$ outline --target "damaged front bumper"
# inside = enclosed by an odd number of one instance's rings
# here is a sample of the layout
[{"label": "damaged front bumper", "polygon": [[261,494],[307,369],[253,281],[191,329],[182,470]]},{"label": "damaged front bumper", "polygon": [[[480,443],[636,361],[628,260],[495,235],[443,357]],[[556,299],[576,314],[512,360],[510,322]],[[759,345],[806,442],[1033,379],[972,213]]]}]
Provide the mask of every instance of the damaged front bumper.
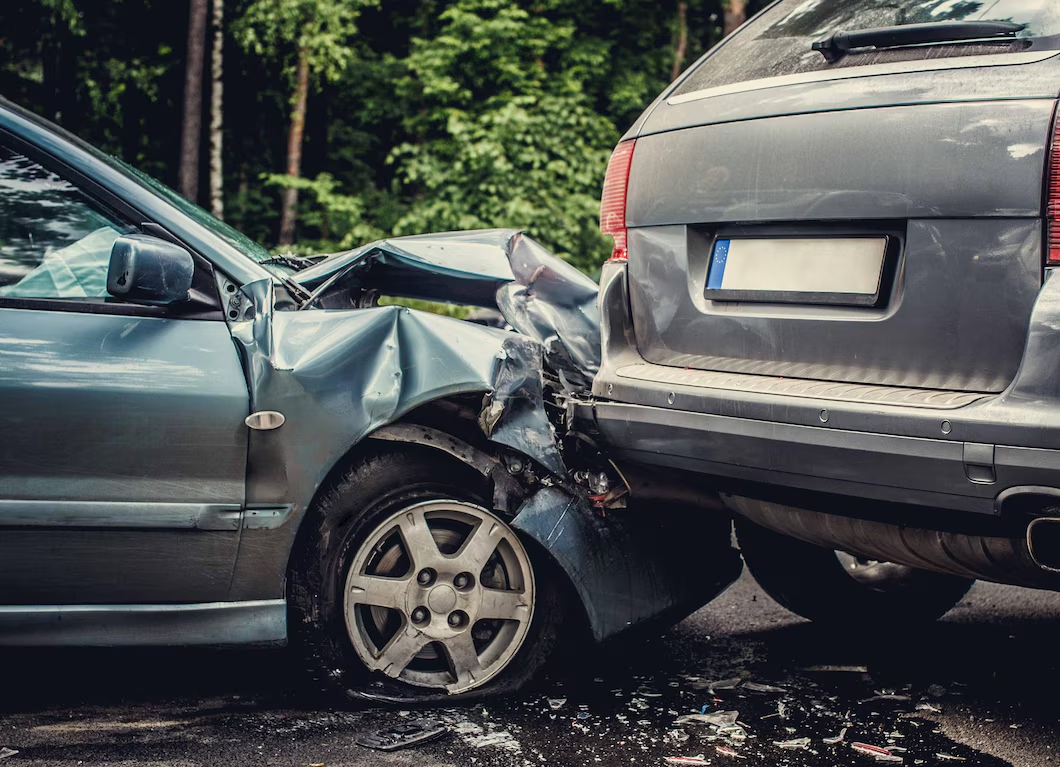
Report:
[{"label": "damaged front bumper", "polygon": [[[728,517],[631,490],[621,470],[600,452],[579,414],[591,413],[590,390],[600,362],[600,332],[596,284],[518,231],[494,230],[391,239],[322,260],[290,277],[309,298],[301,307],[275,312],[274,285],[266,280],[243,287],[233,327],[249,375],[253,411],[278,411],[287,417],[283,429],[252,431],[248,459],[247,508],[287,507],[289,512],[275,529],[245,530],[233,584],[234,599],[282,592],[284,573],[272,548],[293,545],[298,523],[333,467],[341,466],[352,452],[370,450],[372,439],[429,445],[475,468],[493,483],[495,508],[547,552],[578,595],[593,636],[601,640],[653,619],[676,619],[706,603],[739,576],[741,563],[729,544]],[[499,311],[510,331],[395,306],[377,306],[380,295],[470,304]],[[441,404],[463,414],[459,421],[443,419],[446,429],[423,415]]]}]

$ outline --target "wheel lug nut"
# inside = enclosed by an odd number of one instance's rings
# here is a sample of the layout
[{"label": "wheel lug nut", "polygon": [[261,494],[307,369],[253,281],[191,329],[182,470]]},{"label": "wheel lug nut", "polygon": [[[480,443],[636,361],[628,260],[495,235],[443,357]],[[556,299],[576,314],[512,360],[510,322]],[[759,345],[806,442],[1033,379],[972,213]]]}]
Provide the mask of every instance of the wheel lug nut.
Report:
[{"label": "wheel lug nut", "polygon": [[428,617],[428,611],[422,607],[418,607],[413,610],[411,617],[414,623],[422,623],[427,621]]},{"label": "wheel lug nut", "polygon": [[468,575],[462,573],[455,576],[453,583],[456,588],[461,589],[465,588],[468,584]]},{"label": "wheel lug nut", "polygon": [[434,580],[434,575],[432,571],[428,569],[424,569],[419,572],[417,576],[417,582],[421,585],[425,586],[430,584]]},{"label": "wheel lug nut", "polygon": [[463,624],[463,619],[462,615],[458,612],[452,612],[448,617],[448,622],[450,626],[454,627],[458,627]]}]

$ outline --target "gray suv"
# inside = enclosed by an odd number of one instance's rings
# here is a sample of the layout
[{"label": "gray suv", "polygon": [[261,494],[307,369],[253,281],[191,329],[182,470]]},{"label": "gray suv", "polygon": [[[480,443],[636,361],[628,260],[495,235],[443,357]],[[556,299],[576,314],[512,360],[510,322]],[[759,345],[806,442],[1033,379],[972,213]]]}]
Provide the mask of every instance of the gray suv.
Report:
[{"label": "gray suv", "polygon": [[644,112],[614,151],[604,190],[601,229],[615,238],[615,251],[602,274],[603,364],[593,386],[595,425],[617,459],[684,470],[697,487],[717,490],[735,520],[745,561],[768,592],[794,611],[815,619],[935,618],[954,605],[975,579],[1060,589],[1060,318],[1060,192],[1060,143],[1056,115],[1060,75],[1060,5],[1053,0],[779,0],[698,61]]}]

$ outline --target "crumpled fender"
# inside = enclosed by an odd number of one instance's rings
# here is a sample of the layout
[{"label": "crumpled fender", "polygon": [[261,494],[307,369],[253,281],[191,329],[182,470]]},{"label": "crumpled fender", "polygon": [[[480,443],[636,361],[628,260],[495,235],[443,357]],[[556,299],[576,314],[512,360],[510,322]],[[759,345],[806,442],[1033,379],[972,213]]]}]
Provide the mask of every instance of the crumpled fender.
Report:
[{"label": "crumpled fender", "polygon": [[603,518],[594,515],[586,502],[554,487],[543,488],[525,501],[511,524],[516,529],[533,538],[567,574],[582,603],[594,638],[600,641],[645,623],[677,621],[708,602],[739,577],[743,565],[738,552],[729,546],[728,519],[696,511],[654,507],[629,510]]},{"label": "crumpled fender", "polygon": [[510,326],[520,333],[540,342],[546,349],[553,367],[572,378],[572,383],[588,385],[600,366],[600,327],[596,283],[518,230],[497,229],[420,235],[385,239],[345,253],[336,254],[297,274],[294,279],[314,293],[309,305],[317,304],[337,292],[368,288],[381,294],[473,305],[498,309]]}]

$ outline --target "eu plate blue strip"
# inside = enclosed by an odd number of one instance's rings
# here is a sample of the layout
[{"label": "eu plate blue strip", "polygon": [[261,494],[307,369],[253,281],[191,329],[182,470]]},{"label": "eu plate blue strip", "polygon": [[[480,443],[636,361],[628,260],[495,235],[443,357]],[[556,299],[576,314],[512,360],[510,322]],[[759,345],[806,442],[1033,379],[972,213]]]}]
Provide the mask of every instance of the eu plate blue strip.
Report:
[{"label": "eu plate blue strip", "polygon": [[711,265],[709,271],[708,278],[707,289],[721,289],[728,255],[730,246],[730,240],[719,240],[715,242]]}]

